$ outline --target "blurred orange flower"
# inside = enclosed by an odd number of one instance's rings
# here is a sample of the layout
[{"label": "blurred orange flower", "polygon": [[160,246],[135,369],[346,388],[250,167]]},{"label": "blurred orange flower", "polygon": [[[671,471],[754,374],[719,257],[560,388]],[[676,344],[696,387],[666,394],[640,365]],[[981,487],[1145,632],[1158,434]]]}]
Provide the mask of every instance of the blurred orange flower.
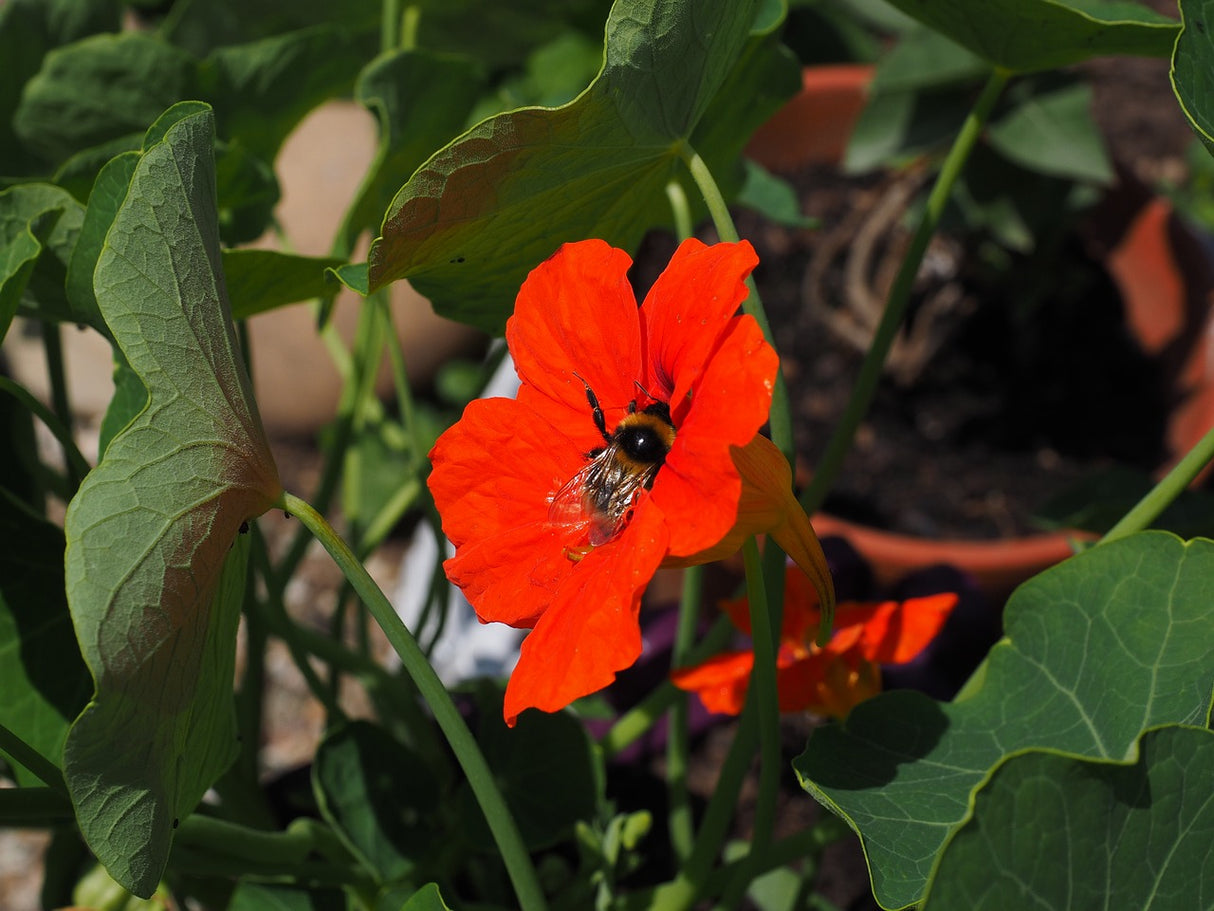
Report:
[{"label": "blurred orange flower", "polygon": [[767,419],[778,361],[753,317],[735,314],[747,292],[745,279],[758,261],[749,243],[705,245],[693,239],[682,244],[639,308],[627,278],[631,258],[597,239],[566,245],[527,276],[505,334],[521,383],[517,398],[476,400],[434,446],[429,486],[456,554],[444,564],[449,579],[461,588],[481,619],[530,629],[505,694],[504,716],[510,725],[529,706],[552,712],[609,684],[642,651],[638,615],[642,592],[658,567],[718,559],[722,541],[777,530],[809,567],[828,602],[834,594],[817,540],[791,494],[787,460],[756,432]]},{"label": "blurred orange flower", "polygon": [[[880,603],[841,602],[837,607],[834,635],[825,647],[815,645],[820,619],[817,597],[804,576],[790,567],[787,575],[783,617],[777,661],[777,690],[781,712],[806,711],[842,719],[856,704],[877,694],[881,688],[879,664],[902,664],[913,659],[935,637],[957,603],[958,595],[951,593]],[[696,693],[709,711],[738,715],[744,704],[754,660],[752,650],[725,652],[695,667],[674,670],[671,678],[678,688]],[[746,598],[721,603],[738,630],[750,634],[750,613]]]}]

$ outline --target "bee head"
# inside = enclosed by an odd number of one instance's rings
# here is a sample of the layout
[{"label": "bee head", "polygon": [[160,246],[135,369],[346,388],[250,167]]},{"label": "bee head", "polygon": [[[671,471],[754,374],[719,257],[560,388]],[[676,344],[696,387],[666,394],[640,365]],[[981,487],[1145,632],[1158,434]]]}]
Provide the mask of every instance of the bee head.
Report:
[{"label": "bee head", "polygon": [[618,425],[613,436],[613,442],[624,455],[635,462],[647,465],[661,465],[674,442],[675,432],[666,403],[654,402],[639,412],[628,414]]}]

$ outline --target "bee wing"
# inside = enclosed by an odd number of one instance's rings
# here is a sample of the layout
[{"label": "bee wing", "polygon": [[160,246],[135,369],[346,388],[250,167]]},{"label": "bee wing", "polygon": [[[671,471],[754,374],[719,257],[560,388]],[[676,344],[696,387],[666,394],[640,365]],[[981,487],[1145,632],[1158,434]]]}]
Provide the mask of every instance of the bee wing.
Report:
[{"label": "bee wing", "polygon": [[619,459],[616,447],[609,447],[596,456],[555,492],[550,501],[548,519],[550,524],[587,531],[589,544],[599,546],[608,542],[623,528],[639,493],[650,485],[658,468],[657,464],[632,469]]},{"label": "bee wing", "polygon": [[561,486],[551,497],[548,514],[548,522],[553,525],[574,527],[581,525],[587,525],[591,522],[593,509],[586,488],[587,481],[595,473],[595,461],[586,465]]}]

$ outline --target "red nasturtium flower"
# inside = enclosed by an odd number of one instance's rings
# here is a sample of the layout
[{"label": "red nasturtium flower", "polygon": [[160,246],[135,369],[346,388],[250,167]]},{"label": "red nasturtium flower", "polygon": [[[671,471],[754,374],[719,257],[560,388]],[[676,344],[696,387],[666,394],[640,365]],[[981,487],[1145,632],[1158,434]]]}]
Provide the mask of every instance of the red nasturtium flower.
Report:
[{"label": "red nasturtium flower", "polygon": [[771,532],[811,573],[826,598],[834,599],[824,559],[803,512],[795,515],[787,461],[757,432],[767,418],[778,362],[754,318],[735,313],[747,293],[744,280],[758,260],[749,244],[683,242],[639,309],[626,275],[631,259],[600,240],[567,244],[528,275],[505,333],[521,383],[517,398],[476,400],[433,447],[430,488],[456,554],[444,564],[449,579],[461,588],[482,619],[530,629],[506,692],[504,714],[509,725],[529,706],[552,712],[607,685],[642,652],[638,616],[641,594],[660,564],[683,565],[717,559],[752,533]]},{"label": "red nasturtium flower", "polygon": [[[814,644],[820,620],[817,598],[802,575],[791,568],[787,575],[782,627],[777,662],[777,690],[781,712],[806,711],[842,719],[854,706],[880,692],[881,686],[879,664],[902,664],[915,658],[936,635],[957,603],[957,594],[948,593],[900,601],[838,604],[833,637],[824,648]],[[752,650],[726,652],[692,668],[674,670],[671,678],[677,687],[697,694],[708,710],[735,715],[742,710],[755,657]],[[722,607],[739,631],[750,634],[750,617],[747,598],[723,602]]]}]

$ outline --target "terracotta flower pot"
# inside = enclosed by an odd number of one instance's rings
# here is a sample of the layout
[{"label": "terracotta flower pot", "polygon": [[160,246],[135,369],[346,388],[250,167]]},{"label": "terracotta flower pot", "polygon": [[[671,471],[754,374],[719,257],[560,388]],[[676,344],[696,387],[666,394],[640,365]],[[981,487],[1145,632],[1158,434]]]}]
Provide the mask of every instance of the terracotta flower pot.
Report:
[{"label": "terracotta flower pot", "polygon": [[787,172],[807,164],[836,162],[841,159],[856,121],[867,102],[868,90],[875,67],[865,64],[842,64],[838,65],[804,67],[802,71],[802,90],[754,133],[745,153],[770,171]]},{"label": "terracotta flower pot", "polygon": [[[1210,306],[1214,288],[1214,268],[1199,239],[1179,221],[1167,200],[1156,196],[1133,179],[1123,176],[1121,184],[1089,222],[1088,243],[1101,257],[1123,300],[1126,325],[1145,354],[1159,358],[1175,404],[1167,420],[1165,439],[1167,454],[1156,473],[1161,476],[1214,425],[1214,314]],[[812,519],[819,536],[842,535],[871,564],[878,584],[889,584],[909,573],[933,565],[948,564],[970,574],[987,595],[1001,600],[1019,583],[1072,554],[1075,540],[1093,536],[1074,530],[989,541],[930,539],[884,531],[821,513]]]}]

